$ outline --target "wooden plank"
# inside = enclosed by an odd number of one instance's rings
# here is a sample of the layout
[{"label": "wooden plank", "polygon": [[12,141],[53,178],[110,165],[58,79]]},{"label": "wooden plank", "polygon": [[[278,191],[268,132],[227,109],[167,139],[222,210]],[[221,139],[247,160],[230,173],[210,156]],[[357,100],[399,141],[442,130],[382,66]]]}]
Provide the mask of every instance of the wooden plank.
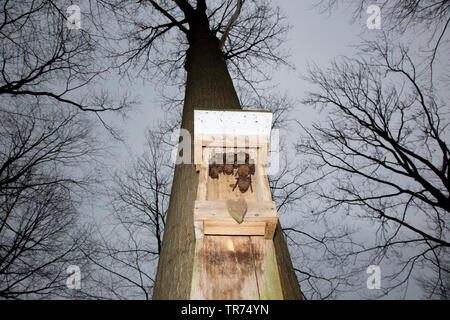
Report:
[{"label": "wooden plank", "polygon": [[260,237],[251,237],[251,240],[254,258],[256,278],[257,278],[259,294],[261,300],[282,300],[283,298],[282,290],[274,246],[272,240],[265,240]]},{"label": "wooden plank", "polygon": [[[194,208],[194,220],[210,220],[235,221],[229,214],[225,201],[211,201],[196,201]],[[278,215],[274,201],[268,202],[247,201],[248,209],[244,220],[248,222],[271,221],[278,218]]]},{"label": "wooden plank", "polygon": [[276,228],[277,222],[269,221],[271,222],[267,222],[265,226],[265,231],[264,238],[267,240],[272,240],[274,236]]},{"label": "wooden plank", "polygon": [[199,180],[197,192],[197,200],[207,200],[207,186],[209,178],[209,168],[208,163],[205,156],[209,153],[207,150],[203,150],[204,156],[202,164],[200,165]]},{"label": "wooden plank", "polygon": [[203,238],[204,236],[203,230],[204,228],[204,222],[202,221],[194,221],[194,226],[195,238],[198,240]]},{"label": "wooden plank", "polygon": [[276,225],[278,221],[278,215],[274,202],[248,202],[248,209],[243,223],[239,224],[229,215],[228,210],[224,201],[196,201],[194,209],[194,222],[200,221],[204,222],[202,234],[227,235],[264,235],[265,239],[273,239]]},{"label": "wooden plank", "polygon": [[227,222],[211,220],[205,220],[203,227],[203,234],[206,235],[255,235],[264,236],[266,231],[266,222],[243,222],[241,225],[234,221]]},{"label": "wooden plank", "polygon": [[201,141],[194,140],[194,163],[196,167],[196,171],[199,172],[203,163],[203,149]]},{"label": "wooden plank", "polygon": [[201,240],[197,240],[195,254],[190,298],[194,300],[254,300],[259,299],[258,284],[256,279],[254,257],[252,247],[252,243],[250,237],[228,236],[206,236]]},{"label": "wooden plank", "polygon": [[202,165],[199,175],[199,180],[197,192],[197,200],[202,201],[207,200],[207,192],[208,172],[208,168],[203,166]]},{"label": "wooden plank", "polygon": [[265,167],[259,164],[255,167],[255,180],[256,191],[259,201],[270,202],[272,201],[272,197],[268,180],[267,176],[265,173]]},{"label": "wooden plank", "polygon": [[211,299],[218,300],[243,300],[250,299],[273,300],[283,299],[282,290],[273,242],[256,236],[249,237],[227,236],[206,236],[201,240],[196,241],[196,247],[190,299],[195,299],[207,300]]}]

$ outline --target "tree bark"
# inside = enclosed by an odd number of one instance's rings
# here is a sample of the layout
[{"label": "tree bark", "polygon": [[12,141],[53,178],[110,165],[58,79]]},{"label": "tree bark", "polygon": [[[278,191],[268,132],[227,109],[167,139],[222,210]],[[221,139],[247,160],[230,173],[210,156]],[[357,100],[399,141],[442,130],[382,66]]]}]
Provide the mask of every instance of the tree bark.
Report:
[{"label": "tree bark", "polygon": [[[175,169],[170,202],[155,282],[153,299],[189,299],[195,250],[195,241],[193,217],[194,204],[196,197],[198,182],[198,178],[193,161],[193,152],[191,156],[191,164],[185,164],[177,165]],[[193,151],[194,113],[194,108],[206,108],[211,110],[222,109],[242,109],[227,68],[226,62],[219,47],[220,40],[211,33],[206,16],[196,17],[195,23],[190,23],[190,30],[188,36],[190,46],[187,53],[186,62],[187,78],[183,114],[181,127],[188,130],[191,134],[191,150]],[[281,282],[285,299],[301,299],[301,293],[280,226],[274,239]]]}]

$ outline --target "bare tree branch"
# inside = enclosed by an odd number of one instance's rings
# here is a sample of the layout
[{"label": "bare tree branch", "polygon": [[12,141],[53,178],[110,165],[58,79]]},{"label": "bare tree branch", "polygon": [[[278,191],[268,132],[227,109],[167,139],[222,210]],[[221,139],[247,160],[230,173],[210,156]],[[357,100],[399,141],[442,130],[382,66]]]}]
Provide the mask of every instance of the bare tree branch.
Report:
[{"label": "bare tree branch", "polygon": [[220,43],[219,48],[222,50],[224,46],[231,29],[238,18],[240,14],[242,5],[243,5],[243,0],[237,0],[236,10],[230,19],[220,40]]}]

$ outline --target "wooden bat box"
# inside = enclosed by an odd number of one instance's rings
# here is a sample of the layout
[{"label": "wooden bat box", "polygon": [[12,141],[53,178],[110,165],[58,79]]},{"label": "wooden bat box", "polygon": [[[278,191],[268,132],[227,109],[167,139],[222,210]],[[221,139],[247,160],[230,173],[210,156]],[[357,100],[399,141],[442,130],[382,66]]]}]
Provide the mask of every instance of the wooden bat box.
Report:
[{"label": "wooden bat box", "polygon": [[[251,236],[263,236],[267,239],[273,239],[278,217],[277,210],[272,198],[266,173],[269,153],[272,118],[272,113],[264,111],[225,111],[194,110],[194,157],[196,168],[199,173],[199,181],[194,212],[194,224],[197,239],[201,239],[205,235],[218,236],[222,235]],[[214,179],[210,174],[212,159],[219,158],[224,155],[243,154],[249,154],[249,162],[254,165],[254,174],[249,174],[250,188],[245,192],[235,188],[238,176],[237,169],[231,174],[222,173]],[[228,212],[226,201],[241,198],[246,200],[248,209],[243,222],[239,224],[231,216]]]}]

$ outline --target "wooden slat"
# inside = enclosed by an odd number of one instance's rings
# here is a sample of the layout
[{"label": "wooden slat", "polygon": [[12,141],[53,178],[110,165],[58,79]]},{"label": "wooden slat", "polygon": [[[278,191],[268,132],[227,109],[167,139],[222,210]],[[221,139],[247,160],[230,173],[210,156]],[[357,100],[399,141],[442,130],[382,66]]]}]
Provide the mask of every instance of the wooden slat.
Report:
[{"label": "wooden slat", "polygon": [[206,168],[203,166],[202,165],[199,175],[199,180],[197,192],[197,200],[202,201],[207,200],[207,192],[208,172],[208,168]]},{"label": "wooden slat", "polygon": [[264,235],[264,239],[273,239],[276,225],[278,220],[278,216],[274,202],[248,202],[248,209],[243,223],[239,224],[231,217],[224,201],[196,201],[194,209],[194,222],[203,221],[203,227],[202,234],[227,235]]},{"label": "wooden slat", "polygon": [[195,238],[198,240],[203,238],[204,236],[203,230],[204,228],[204,222],[202,221],[194,221],[194,226]]},{"label": "wooden slat", "polygon": [[196,166],[196,171],[199,172],[203,163],[203,149],[202,145],[200,141],[194,141],[194,163]]},{"label": "wooden slat", "polygon": [[[197,192],[197,200],[207,200],[207,186],[209,175],[209,167],[207,163],[208,162],[204,162],[200,165],[199,180]],[[203,153],[207,152],[205,151],[207,150],[202,150]]]},{"label": "wooden slat", "polygon": [[268,180],[267,176],[265,173],[265,167],[259,164],[255,166],[255,183],[256,191],[259,201],[270,202],[272,201],[272,197]]},{"label": "wooden slat", "polygon": [[258,159],[258,163],[264,165],[262,166],[266,166],[268,163],[268,158],[270,149],[270,145],[269,142],[266,142],[266,143],[259,145],[261,146],[257,149],[258,155],[257,154]]},{"label": "wooden slat", "polygon": [[264,236],[266,231],[266,222],[246,222],[239,224],[234,221],[227,222],[210,220],[205,220],[203,227],[203,234],[206,235],[255,235]]},{"label": "wooden slat", "polygon": [[236,236],[206,236],[201,240],[197,240],[196,244],[193,273],[190,298],[194,300],[254,300],[259,299],[258,285],[255,272],[254,254],[252,248],[252,243],[249,236],[242,237]]},{"label": "wooden slat", "polygon": [[[194,220],[210,220],[235,221],[229,214],[225,201],[196,201],[194,209]],[[273,218],[277,219],[278,214],[277,213],[275,204],[273,201],[269,202],[247,201],[248,209],[245,217],[245,221],[250,222],[272,221]]]},{"label": "wooden slat", "polygon": [[269,240],[265,240],[260,237],[251,237],[252,248],[254,252],[255,271],[258,284],[259,294],[261,300],[279,300],[283,299],[281,284],[278,269],[275,251],[273,241]]},{"label": "wooden slat", "polygon": [[250,299],[273,300],[283,299],[281,285],[273,242],[256,236],[249,237],[231,236],[206,236],[201,240],[196,241],[196,247],[190,299],[198,300],[243,300]]},{"label": "wooden slat", "polygon": [[268,223],[267,221],[265,228],[265,232],[264,236],[266,240],[272,240],[274,236],[277,224],[277,221],[269,221]]}]

